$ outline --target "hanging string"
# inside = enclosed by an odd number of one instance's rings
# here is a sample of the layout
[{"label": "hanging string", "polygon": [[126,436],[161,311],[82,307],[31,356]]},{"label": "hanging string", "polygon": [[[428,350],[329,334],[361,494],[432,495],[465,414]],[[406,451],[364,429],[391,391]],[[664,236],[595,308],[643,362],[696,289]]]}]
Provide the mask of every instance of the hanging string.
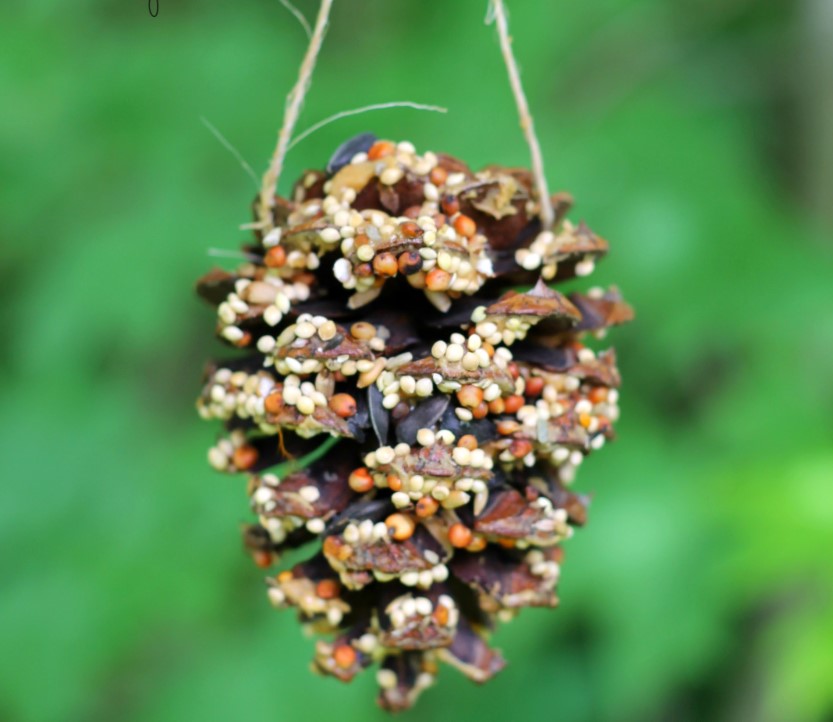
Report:
[{"label": "hanging string", "polygon": [[507,18],[503,0],[490,0],[489,10],[486,17],[486,25],[494,21],[496,25],[502,53],[507,70],[511,87],[517,107],[521,126],[530,149],[532,171],[539,199],[542,226],[546,230],[551,228],[555,218],[544,170],[542,156],[533,121],[522,85],[516,60],[512,51]]},{"label": "hanging string", "polygon": [[273,226],[272,210],[275,194],[290,140],[306,94],[321,46],[328,21],[333,0],[322,0],[307,50],[300,68],[297,82],[287,97],[287,102],[275,152],[268,168],[263,177],[258,208],[258,214],[261,230],[270,231]]}]

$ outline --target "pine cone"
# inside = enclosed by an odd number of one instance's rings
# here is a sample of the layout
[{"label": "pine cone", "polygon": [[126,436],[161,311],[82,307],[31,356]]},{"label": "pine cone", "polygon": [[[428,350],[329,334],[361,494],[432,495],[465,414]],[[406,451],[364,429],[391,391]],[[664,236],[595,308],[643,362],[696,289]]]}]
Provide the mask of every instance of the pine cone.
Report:
[{"label": "pine cone", "polygon": [[486,644],[487,631],[525,606],[555,606],[563,541],[586,520],[588,498],[569,489],[577,466],[614,435],[619,379],[613,350],[594,352],[583,341],[633,317],[616,289],[563,294],[545,284],[588,275],[609,246],[583,223],[576,226],[564,218],[572,200],[566,194],[555,195],[556,231],[541,231],[532,179],[528,171],[491,166],[476,174],[455,157],[429,152],[418,156],[412,144],[380,141],[367,133],[340,146],[324,171],[307,171],[294,187],[291,200],[275,198],[272,228],[243,250],[250,260],[233,273],[214,270],[198,282],[199,294],[217,306],[219,338],[246,353],[208,369],[198,408],[203,419],[222,419],[228,432],[209,452],[209,461],[218,471],[247,473],[252,507],[259,522],[244,529],[244,543],[260,566],[269,567],[286,550],[315,542],[315,553],[307,560],[267,580],[269,598],[276,607],[297,607],[302,622],[333,639],[316,643],[314,668],[345,681],[377,661],[381,706],[391,710],[406,709],[435,678],[438,660],[448,662],[479,683],[487,680],[505,665],[501,655]]}]

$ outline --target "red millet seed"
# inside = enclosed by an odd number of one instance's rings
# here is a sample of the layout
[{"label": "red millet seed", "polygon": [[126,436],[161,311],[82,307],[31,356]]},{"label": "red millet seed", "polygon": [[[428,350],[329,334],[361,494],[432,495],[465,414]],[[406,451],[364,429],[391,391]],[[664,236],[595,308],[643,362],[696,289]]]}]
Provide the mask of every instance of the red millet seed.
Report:
[{"label": "red millet seed", "polygon": [[398,263],[396,257],[391,252],[384,252],[375,256],[373,260],[373,270],[379,275],[388,277],[395,276],[398,271]]},{"label": "red millet seed", "polygon": [[449,618],[449,611],[447,607],[443,605],[437,605],[433,611],[433,616],[435,620],[440,626],[444,626],[448,624]]},{"label": "red millet seed", "polygon": [[350,394],[344,393],[340,393],[333,396],[329,401],[329,408],[341,418],[349,418],[355,415],[357,411],[357,406],[356,401]]},{"label": "red millet seed", "polygon": [[357,655],[353,647],[347,644],[339,644],[333,651],[333,660],[337,666],[343,669],[348,669],[356,662]]},{"label": "red millet seed", "polygon": [[470,552],[479,552],[486,548],[487,542],[484,537],[480,536],[475,536],[472,540],[470,544],[465,549]]},{"label": "red millet seed", "polygon": [[457,197],[451,194],[446,194],[441,201],[441,207],[443,212],[448,216],[452,216],[459,212],[460,205]]},{"label": "red millet seed", "polygon": [[385,521],[385,525],[390,531],[392,538],[398,541],[404,541],[410,538],[414,533],[416,526],[416,522],[412,517],[399,513],[394,513],[387,517]]},{"label": "red millet seed", "polygon": [[481,401],[478,405],[471,409],[472,414],[475,419],[482,419],[486,417],[489,412],[489,408],[486,402]]},{"label": "red millet seed", "polygon": [[334,579],[323,579],[316,584],[316,595],[322,599],[332,599],[338,596],[340,589],[340,583]]},{"label": "red millet seed", "polygon": [[506,413],[513,414],[517,412],[525,403],[524,397],[519,395],[511,395],[505,399],[504,405]]},{"label": "red millet seed", "polygon": [[234,450],[232,460],[235,467],[240,470],[246,470],[251,468],[257,462],[259,454],[256,448],[250,445],[243,445],[238,447]]},{"label": "red millet seed", "polygon": [[386,478],[386,482],[388,486],[391,490],[395,492],[401,490],[402,486],[402,482],[401,478],[395,475],[388,475]]},{"label": "red millet seed", "polygon": [[374,485],[374,481],[367,468],[361,467],[352,472],[348,479],[348,483],[351,489],[358,493],[365,493],[371,490]]},{"label": "red millet seed", "polygon": [[473,219],[460,213],[454,221],[453,226],[457,233],[467,238],[470,238],[474,236],[476,232],[476,225]]},{"label": "red millet seed", "polygon": [[395,144],[390,141],[384,140],[379,140],[374,143],[367,152],[368,160],[378,160],[382,158],[393,154],[396,148]]},{"label": "red millet seed", "polygon": [[527,379],[525,389],[525,394],[530,397],[535,397],[541,394],[545,385],[544,378],[533,376]]},{"label": "red millet seed", "polygon": [[446,180],[448,175],[447,171],[443,168],[439,166],[435,166],[429,173],[429,180],[435,185],[439,187],[443,185]]},{"label": "red millet seed", "polygon": [[451,545],[457,548],[466,548],[472,541],[473,535],[471,530],[463,524],[457,521],[448,528],[448,538]]},{"label": "red millet seed", "polygon": [[276,268],[284,266],[286,261],[286,250],[281,246],[274,246],[265,253],[264,260],[265,265],[272,268]]},{"label": "red millet seed", "polygon": [[505,402],[502,397],[498,397],[489,403],[489,412],[493,414],[498,415],[504,413],[505,409]]},{"label": "red millet seed", "polygon": [[605,387],[593,387],[588,394],[588,399],[594,404],[602,403],[607,399],[608,391]]},{"label": "red millet seed", "polygon": [[433,497],[422,497],[416,502],[415,509],[416,515],[421,518],[427,518],[432,516],[439,510],[439,504]]},{"label": "red millet seed", "polygon": [[523,458],[533,450],[533,445],[529,440],[517,439],[512,441],[509,447],[509,450],[515,458]]},{"label": "red millet seed", "polygon": [[423,230],[417,223],[410,221],[401,224],[399,228],[403,236],[409,239],[417,238],[423,235]]},{"label": "red millet seed", "polygon": [[464,385],[456,394],[458,400],[462,406],[473,409],[483,402],[483,390],[473,385]]},{"label": "red millet seed", "polygon": [[281,390],[275,390],[266,397],[264,401],[264,407],[267,413],[272,414],[278,414],[282,411],[284,406],[283,402],[283,398]]},{"label": "red millet seed", "polygon": [[260,568],[265,569],[272,565],[272,553],[266,550],[257,550],[252,553],[253,562]]},{"label": "red millet seed", "polygon": [[428,272],[425,279],[426,287],[432,291],[444,291],[448,289],[451,279],[451,275],[438,267],[435,267]]}]

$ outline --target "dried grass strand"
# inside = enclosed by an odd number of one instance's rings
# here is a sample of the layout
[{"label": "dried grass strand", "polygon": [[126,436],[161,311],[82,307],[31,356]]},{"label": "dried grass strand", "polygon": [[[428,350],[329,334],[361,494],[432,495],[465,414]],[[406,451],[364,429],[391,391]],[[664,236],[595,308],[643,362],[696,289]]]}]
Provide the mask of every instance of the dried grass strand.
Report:
[{"label": "dried grass strand", "polygon": [[257,262],[261,260],[261,257],[244,251],[231,249],[208,248],[207,255],[220,258],[229,258],[248,261],[251,262]]},{"label": "dried grass strand", "polygon": [[288,0],[278,0],[298,21],[304,30],[308,39],[311,39],[312,34],[312,30],[306,18],[297,7],[296,7]]},{"label": "dried grass strand", "polygon": [[337,120],[371,111],[384,109],[405,107],[406,108],[443,113],[447,113],[449,109],[439,106],[422,104],[411,101],[392,101],[390,102],[369,105],[336,113],[311,126],[302,132],[289,143],[288,150],[291,149],[308,136],[327,125]]},{"label": "dried grass strand", "polygon": [[240,153],[220,131],[203,116],[199,116],[201,121],[214,136],[237,160],[245,171],[252,179],[257,189],[260,187],[260,182],[256,174],[250,165]]}]

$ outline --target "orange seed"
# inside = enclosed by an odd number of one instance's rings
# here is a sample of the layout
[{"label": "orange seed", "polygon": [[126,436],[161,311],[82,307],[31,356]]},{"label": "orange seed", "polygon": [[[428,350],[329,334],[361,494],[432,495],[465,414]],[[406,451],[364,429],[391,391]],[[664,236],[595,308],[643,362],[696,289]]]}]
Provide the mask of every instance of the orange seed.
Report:
[{"label": "orange seed", "polygon": [[412,221],[408,221],[400,224],[400,232],[407,238],[416,238],[423,235],[423,230],[418,224]]},{"label": "orange seed", "polygon": [[416,526],[416,522],[412,517],[399,513],[394,513],[386,518],[385,523],[394,539],[398,541],[403,541],[409,539],[414,533]]},{"label": "orange seed", "polygon": [[483,419],[488,415],[489,411],[489,407],[487,403],[482,400],[478,405],[471,409],[473,417],[476,419]]},{"label": "orange seed", "polygon": [[264,407],[267,413],[272,414],[279,414],[283,408],[283,401],[282,392],[279,390],[275,390],[266,397],[264,401]]},{"label": "orange seed", "polygon": [[594,404],[601,403],[607,399],[608,391],[605,387],[595,387],[588,393],[588,399]]},{"label": "orange seed", "polygon": [[448,532],[448,538],[450,543],[457,548],[465,548],[472,542],[473,536],[472,531],[460,522],[456,522],[449,527]]},{"label": "orange seed", "polygon": [[530,441],[523,439],[517,439],[512,441],[509,447],[510,453],[517,458],[521,458],[525,456],[533,450],[533,446]]},{"label": "orange seed", "polygon": [[285,249],[281,246],[274,246],[265,253],[264,262],[266,266],[275,268],[278,267],[282,267],[286,261],[286,254]]},{"label": "orange seed", "polygon": [[352,472],[349,477],[348,482],[349,485],[352,490],[358,493],[365,493],[372,489],[374,485],[374,481],[367,468],[361,467]]},{"label": "orange seed", "polygon": [[454,221],[453,225],[457,233],[467,238],[470,238],[476,234],[476,225],[473,219],[461,213]]},{"label": "orange seed", "polygon": [[432,497],[424,496],[418,500],[415,507],[416,515],[421,518],[427,518],[433,516],[437,511],[439,507],[439,503]]},{"label": "orange seed", "polygon": [[462,436],[461,436],[457,443],[457,446],[463,447],[473,451],[479,445],[475,436],[471,434],[467,434]]},{"label": "orange seed", "polygon": [[373,269],[378,275],[385,276],[395,276],[398,271],[398,262],[396,257],[391,252],[383,252],[376,255],[373,260]]},{"label": "orange seed", "polygon": [[481,536],[475,536],[470,544],[466,547],[467,551],[474,552],[478,552],[483,550],[487,545],[485,538]]},{"label": "orange seed", "polygon": [[353,647],[347,644],[340,644],[335,647],[333,651],[333,659],[337,666],[343,669],[347,669],[351,667],[356,660],[357,655]]},{"label": "orange seed", "polygon": [[468,408],[476,408],[483,400],[483,390],[475,386],[468,384],[470,385],[464,385],[457,393],[457,398],[461,405]]},{"label": "orange seed", "polygon": [[545,383],[543,378],[535,376],[527,378],[525,389],[526,396],[534,397],[540,395],[543,390]]},{"label": "orange seed", "polygon": [[435,185],[439,187],[443,185],[446,180],[448,175],[447,171],[443,168],[439,166],[435,166],[430,172],[429,177],[430,181]]},{"label": "orange seed", "polygon": [[441,201],[441,206],[444,213],[448,216],[452,216],[458,212],[460,205],[458,200],[453,194],[446,194]]},{"label": "orange seed", "polygon": [[498,415],[504,413],[505,409],[505,403],[504,398],[500,397],[495,399],[489,403],[489,412],[493,414]]},{"label": "orange seed", "polygon": [[367,152],[368,160],[377,160],[387,156],[392,155],[395,151],[395,146],[391,141],[383,140],[379,140],[374,143]]},{"label": "orange seed", "polygon": [[237,469],[244,470],[251,468],[257,461],[259,455],[257,449],[250,445],[243,445],[236,448],[233,453],[233,461],[234,465]]},{"label": "orange seed", "polygon": [[272,553],[266,550],[257,550],[252,553],[252,558],[257,566],[262,569],[268,568],[272,562]]},{"label": "orange seed", "polygon": [[524,404],[524,398],[519,395],[511,395],[505,399],[505,412],[511,414],[516,413]]},{"label": "orange seed", "polygon": [[399,491],[402,487],[402,480],[397,476],[392,474],[387,476],[386,481],[389,488],[394,492]]},{"label": "orange seed", "polygon": [[334,579],[322,579],[316,586],[316,595],[322,599],[331,599],[337,597],[340,590],[340,583]]},{"label": "orange seed", "polygon": [[444,291],[448,289],[451,279],[451,275],[447,272],[438,267],[435,267],[426,274],[425,280],[426,286],[430,291]]},{"label": "orange seed", "polygon": [[341,418],[349,418],[355,415],[357,411],[357,406],[356,401],[350,394],[344,393],[340,393],[334,395],[329,401],[329,408]]}]

